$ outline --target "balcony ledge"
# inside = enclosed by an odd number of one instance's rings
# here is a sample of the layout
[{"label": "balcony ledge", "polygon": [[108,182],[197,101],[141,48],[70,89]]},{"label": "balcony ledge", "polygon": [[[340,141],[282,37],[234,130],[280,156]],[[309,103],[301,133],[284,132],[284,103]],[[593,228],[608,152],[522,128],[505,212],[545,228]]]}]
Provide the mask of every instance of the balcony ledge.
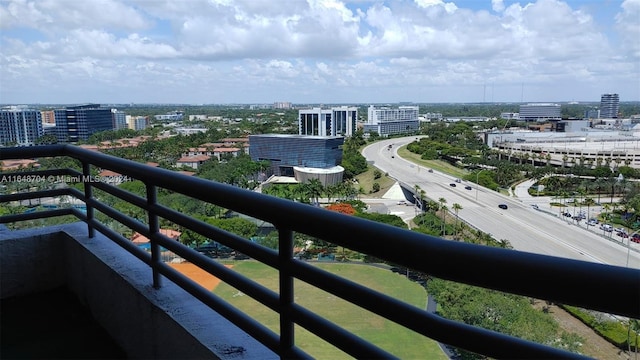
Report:
[{"label": "balcony ledge", "polygon": [[277,355],[236,326],[164,277],[161,289],[153,289],[151,268],[98,232],[93,239],[87,237],[87,226],[83,222],[63,225],[36,229],[12,231],[4,227],[0,229],[0,298],[4,299],[44,291],[62,286],[68,287],[89,310],[93,316],[127,354],[129,358],[276,359]]}]

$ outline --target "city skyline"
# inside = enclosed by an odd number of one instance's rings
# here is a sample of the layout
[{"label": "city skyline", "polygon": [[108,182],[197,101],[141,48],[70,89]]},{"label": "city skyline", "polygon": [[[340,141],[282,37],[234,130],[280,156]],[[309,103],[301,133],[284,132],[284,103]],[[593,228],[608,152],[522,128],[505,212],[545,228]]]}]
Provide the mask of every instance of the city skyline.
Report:
[{"label": "city skyline", "polygon": [[531,3],[505,0],[465,1],[418,0],[412,1],[324,0],[284,1],[278,6],[266,1],[98,1],[4,1],[0,1],[0,104],[155,103],[216,104],[233,103],[373,103],[400,102],[431,103],[599,101],[603,93],[620,93],[620,102],[640,100],[640,1],[539,0]]}]

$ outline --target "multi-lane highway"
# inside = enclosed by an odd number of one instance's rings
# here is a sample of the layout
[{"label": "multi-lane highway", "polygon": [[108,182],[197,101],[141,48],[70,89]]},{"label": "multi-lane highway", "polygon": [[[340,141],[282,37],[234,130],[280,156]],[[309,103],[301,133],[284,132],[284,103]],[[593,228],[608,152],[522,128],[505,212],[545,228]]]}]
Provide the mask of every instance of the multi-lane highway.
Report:
[{"label": "multi-lane highway", "polygon": [[[453,187],[449,185],[455,182],[455,178],[437,171],[429,172],[427,168],[418,166],[398,156],[396,150],[401,146],[414,141],[416,137],[407,137],[380,141],[370,145],[363,150],[363,155],[378,168],[392,177],[412,187],[417,185],[426,192],[427,197],[436,201],[441,198],[446,199],[449,209],[455,202],[463,206],[458,214],[460,218],[497,239],[507,239],[516,250],[621,266],[640,268],[639,244],[631,243],[632,251],[628,251],[627,240],[622,244],[616,239],[609,239],[569,223],[548,212],[536,210],[518,200],[464,181]],[[508,204],[508,209],[499,209],[498,204]],[[465,185],[470,185],[472,190],[465,189]],[[392,149],[387,147],[393,143]]]}]

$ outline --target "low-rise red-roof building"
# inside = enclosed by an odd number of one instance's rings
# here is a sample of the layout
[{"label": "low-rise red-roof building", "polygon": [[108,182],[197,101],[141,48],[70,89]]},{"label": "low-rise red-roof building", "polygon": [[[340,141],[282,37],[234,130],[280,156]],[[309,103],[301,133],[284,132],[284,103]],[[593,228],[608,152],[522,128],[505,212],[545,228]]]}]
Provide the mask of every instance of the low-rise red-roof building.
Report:
[{"label": "low-rise red-roof building", "polygon": [[[181,232],[175,230],[169,229],[160,229],[159,232],[164,235],[174,240],[179,240],[180,235],[181,237]],[[137,232],[133,234],[132,239],[131,239],[133,243],[138,244],[142,244],[149,243],[150,241],[147,237]]]},{"label": "low-rise red-roof building", "polygon": [[6,171],[15,170],[32,167],[39,167],[40,165],[36,160],[26,159],[10,159],[8,160],[4,160],[0,162],[0,170]]}]

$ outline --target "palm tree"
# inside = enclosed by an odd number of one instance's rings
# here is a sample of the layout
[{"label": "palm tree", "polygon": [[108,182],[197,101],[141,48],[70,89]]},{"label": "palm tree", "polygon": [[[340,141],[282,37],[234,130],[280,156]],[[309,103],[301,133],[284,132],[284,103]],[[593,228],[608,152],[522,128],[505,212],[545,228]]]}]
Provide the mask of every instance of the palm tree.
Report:
[{"label": "palm tree", "polygon": [[461,210],[464,208],[458,203],[454,203],[452,206],[456,216],[455,227],[455,231],[454,235],[457,239],[458,231],[458,214],[459,210]]},{"label": "palm tree", "polygon": [[320,181],[319,179],[310,179],[309,181],[304,184],[306,188],[308,196],[313,199],[314,199],[314,204],[319,204],[319,198],[324,192],[324,187]]},{"label": "palm tree", "polygon": [[609,209],[610,211],[611,209],[611,205],[609,204],[604,204],[602,207],[605,212],[604,218],[606,222],[608,218]]},{"label": "palm tree", "polygon": [[440,208],[442,215],[442,234],[445,235],[445,213],[447,209],[445,205],[447,202],[447,200],[446,199],[441,197],[438,201],[440,204]]},{"label": "palm tree", "polygon": [[585,198],[584,202],[587,207],[587,227],[589,226],[590,212],[590,207],[594,205],[595,205],[595,201],[590,197],[586,198]]}]

